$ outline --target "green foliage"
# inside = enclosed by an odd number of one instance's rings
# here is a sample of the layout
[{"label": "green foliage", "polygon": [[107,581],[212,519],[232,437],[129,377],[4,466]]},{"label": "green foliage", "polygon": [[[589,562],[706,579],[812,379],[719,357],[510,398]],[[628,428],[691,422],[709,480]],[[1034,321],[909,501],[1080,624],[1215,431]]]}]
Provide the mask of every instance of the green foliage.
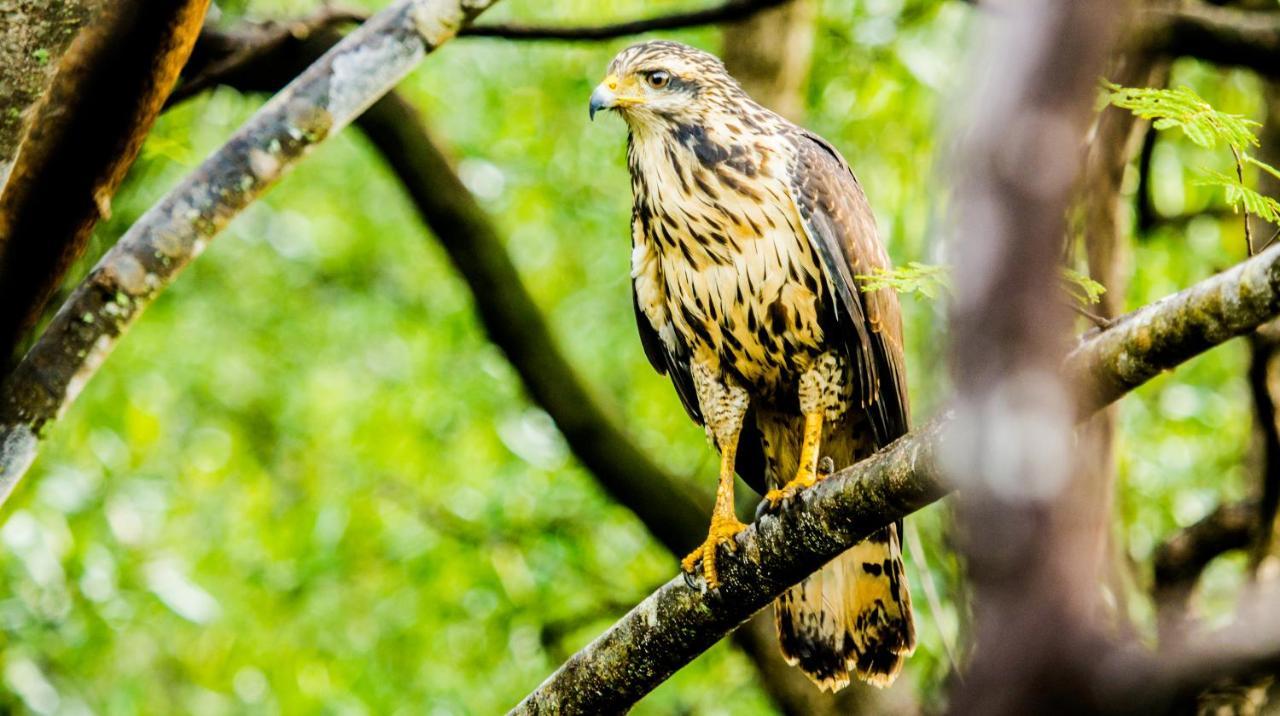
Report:
[{"label": "green foliage", "polygon": [[1226,200],[1233,209],[1242,210],[1249,214],[1257,216],[1269,222],[1280,224],[1280,201],[1262,194],[1243,184],[1238,177],[1215,171],[1206,171],[1201,184],[1209,186],[1224,187]]},{"label": "green foliage", "polygon": [[867,275],[863,274],[855,275],[855,279],[860,283],[862,291],[873,291],[887,288],[902,294],[918,293],[928,299],[936,299],[940,293],[950,289],[949,267],[925,264],[913,260],[905,265],[888,269],[876,268],[872,274]]},{"label": "green foliage", "polygon": [[1221,140],[1229,146],[1236,164],[1237,176],[1233,177],[1221,172],[1206,170],[1203,185],[1224,187],[1226,201],[1234,209],[1258,216],[1271,223],[1280,223],[1280,203],[1246,186],[1239,177],[1247,163],[1280,179],[1280,171],[1248,154],[1247,150],[1260,144],[1255,132],[1262,124],[1239,115],[1219,111],[1188,87],[1179,87],[1175,89],[1129,88],[1106,82],[1109,92],[1104,98],[1104,102],[1132,111],[1136,116],[1153,121],[1153,127],[1159,130],[1179,128],[1194,145],[1213,150]]},{"label": "green foliage", "polygon": [[1108,82],[1104,84],[1109,91],[1104,101],[1121,108],[1129,110],[1139,117],[1153,121],[1153,126],[1159,130],[1178,128],[1196,145],[1211,149],[1216,147],[1219,141],[1224,141],[1231,147],[1242,152],[1247,148],[1259,145],[1254,131],[1262,125],[1257,122],[1238,115],[1218,111],[1192,90],[1185,86],[1174,89],[1129,88]]},{"label": "green foliage", "polygon": [[1062,268],[1062,274],[1067,290],[1079,303],[1087,305],[1096,304],[1101,300],[1101,296],[1107,292],[1105,286],[1082,273],[1070,268]]}]

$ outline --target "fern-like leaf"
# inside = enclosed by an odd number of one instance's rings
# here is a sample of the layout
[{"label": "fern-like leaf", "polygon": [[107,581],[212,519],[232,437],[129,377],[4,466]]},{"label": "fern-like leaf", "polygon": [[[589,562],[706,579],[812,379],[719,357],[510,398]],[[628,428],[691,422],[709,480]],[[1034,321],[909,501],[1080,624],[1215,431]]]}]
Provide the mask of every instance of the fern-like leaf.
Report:
[{"label": "fern-like leaf", "polygon": [[1200,185],[1224,187],[1226,200],[1233,209],[1255,215],[1271,223],[1280,225],[1280,201],[1260,193],[1243,184],[1238,177],[1215,171],[1207,171]]},{"label": "fern-like leaf", "polygon": [[1218,111],[1187,86],[1174,89],[1130,88],[1110,83],[1104,83],[1109,92],[1105,99],[1107,103],[1130,111],[1140,118],[1153,120],[1153,127],[1159,130],[1178,128],[1194,143],[1205,148],[1214,149],[1219,141],[1223,141],[1242,154],[1246,148],[1259,144],[1255,131],[1261,124],[1242,116]]},{"label": "fern-like leaf", "polygon": [[865,292],[889,288],[900,294],[917,293],[931,300],[936,298],[940,293],[950,288],[949,268],[945,266],[925,264],[913,261],[905,265],[891,269],[876,268],[872,274],[859,274],[854,277],[861,285],[861,290]]}]

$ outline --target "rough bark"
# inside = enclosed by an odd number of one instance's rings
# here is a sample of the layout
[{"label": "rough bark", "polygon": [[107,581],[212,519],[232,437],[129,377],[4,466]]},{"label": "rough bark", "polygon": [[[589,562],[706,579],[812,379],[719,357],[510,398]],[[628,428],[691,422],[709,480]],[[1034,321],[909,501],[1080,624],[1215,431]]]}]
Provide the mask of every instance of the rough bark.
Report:
[{"label": "rough bark", "polygon": [[10,360],[74,260],[80,256],[98,220],[108,215],[111,199],[135,159],[192,48],[206,14],[209,0],[180,0],[157,5],[143,0],[117,0],[106,4],[70,47],[14,166],[7,189],[0,198],[0,366]]},{"label": "rough bark", "polygon": [[[720,558],[721,589],[707,594],[678,576],[655,592],[562,666],[512,711],[517,714],[570,713],[610,713],[625,709],[776,597],[781,591],[874,530],[940,498],[948,491],[940,473],[940,459],[957,437],[954,421],[945,414],[887,447],[871,458],[830,476],[779,515],[761,518],[738,537],[736,552]],[[1280,246],[1276,246],[1242,264],[1134,313],[1105,330],[1088,333],[1063,362],[1065,376],[1089,376],[1093,384],[1128,387],[1106,393],[1096,392],[1083,405],[1084,417],[1150,378],[1230,338],[1247,333],[1280,312]],[[1183,684],[1213,675],[1198,661],[1207,651],[1174,665],[1169,678]],[[1163,691],[1141,691],[1125,683],[1134,700],[1162,698]],[[1241,300],[1262,293],[1271,295],[1267,300]],[[1228,320],[1225,315],[1239,310],[1242,316]]]},{"label": "rough bark", "polygon": [[[1093,329],[1066,358],[1064,367],[1071,381],[1080,388],[1078,413],[1086,415],[1111,402],[1165,370],[1186,360],[1229,338],[1247,334],[1280,312],[1280,296],[1275,289],[1280,278],[1280,270],[1273,258],[1280,245],[1274,245],[1256,256],[1185,290],[1120,317],[1107,330]],[[1169,303],[1177,304],[1178,310],[1169,310]],[[1167,340],[1168,336],[1179,336],[1178,340]]]},{"label": "rough bark", "polygon": [[47,91],[55,76],[62,57],[79,30],[88,20],[100,4],[95,0],[0,0],[0,195],[4,189],[21,145],[24,141]]},{"label": "rough bark", "polygon": [[228,222],[264,192],[313,147],[355,119],[367,107],[390,89],[428,53],[457,34],[457,30],[497,0],[401,0],[352,33],[251,118],[228,142],[154,206],[111,249],[67,300],[47,329],[0,389],[0,501],[7,497],[35,457],[40,431],[70,404],[99,367],[131,323]]}]

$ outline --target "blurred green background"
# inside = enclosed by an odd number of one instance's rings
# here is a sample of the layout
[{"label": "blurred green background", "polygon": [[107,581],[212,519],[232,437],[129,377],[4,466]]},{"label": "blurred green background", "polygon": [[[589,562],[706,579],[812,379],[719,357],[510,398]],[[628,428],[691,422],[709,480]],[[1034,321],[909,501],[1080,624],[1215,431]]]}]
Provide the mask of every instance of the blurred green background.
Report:
[{"label": "blurred green background", "polygon": [[[0,519],[0,705],[42,713],[369,713],[490,714],[505,711],[577,649],[675,571],[675,562],[627,510],[613,503],[571,457],[549,418],[527,400],[514,373],[477,324],[470,296],[380,160],[357,131],[347,131],[328,143],[233,225],[147,313],[53,433],[32,474]],[[651,370],[636,338],[629,292],[629,193],[620,120],[587,121],[586,98],[614,53],[634,40],[576,44],[464,39],[434,54],[402,86],[458,160],[459,172],[504,232],[507,247],[564,349],[599,398],[659,463],[709,492],[716,462],[700,431],[688,421],[667,381]],[[965,89],[962,61],[968,6],[933,0],[826,0],[820,4],[814,66],[805,98],[808,125],[837,144],[860,174],[896,261],[939,262],[946,164],[938,139]],[[1141,581],[1160,537],[1247,490],[1250,421],[1243,345],[1236,342],[1146,386],[1121,406],[1119,535]],[[222,142],[263,100],[219,89],[165,114],[98,235],[86,266],[172,185]],[[963,629],[965,597],[945,534],[947,508],[941,504],[910,519],[926,549],[907,554],[922,642],[898,686],[935,705],[950,668],[943,646]],[[1129,307],[1147,303],[1243,258],[1238,223],[1207,218],[1145,236],[1135,245]],[[750,661],[723,642],[644,700],[636,714],[773,714]],[[1160,212],[1177,216],[1219,205],[1221,195],[1196,183],[1196,166],[1227,170],[1230,160],[1169,136],[1156,147],[1154,198]],[[929,416],[946,396],[941,304],[904,296],[915,421]],[[690,8],[691,1],[575,0],[554,4],[507,0],[483,19],[591,23]],[[1189,84],[1220,108],[1258,117],[1260,87],[1250,76],[1181,63],[1172,84]],[[220,22],[298,16],[319,6],[310,0],[241,0],[219,3]],[[1242,565],[1225,560],[1211,570],[1204,595],[1209,610],[1226,606]],[[663,34],[717,52],[718,29]],[[1140,598],[1128,606],[1140,629],[1150,630],[1150,609]],[[926,574],[941,594],[940,604],[924,598]]]}]

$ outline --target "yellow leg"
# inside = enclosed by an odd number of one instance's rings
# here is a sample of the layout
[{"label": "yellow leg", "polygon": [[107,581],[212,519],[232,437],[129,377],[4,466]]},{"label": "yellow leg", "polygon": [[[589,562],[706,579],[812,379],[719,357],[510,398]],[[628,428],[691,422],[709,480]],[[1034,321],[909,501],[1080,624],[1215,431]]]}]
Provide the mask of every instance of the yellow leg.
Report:
[{"label": "yellow leg", "polygon": [[702,544],[682,560],[681,565],[686,572],[692,573],[696,565],[701,562],[704,578],[709,589],[717,589],[720,585],[716,562],[716,550],[719,545],[725,544],[732,550],[737,548],[733,538],[747,526],[738,520],[734,512],[734,472],[736,449],[736,436],[721,447],[721,461],[716,501],[707,538]]},{"label": "yellow leg", "polygon": [[792,498],[801,490],[816,484],[819,478],[818,467],[821,441],[824,419],[822,409],[805,414],[805,424],[799,465],[796,476],[780,489],[772,489],[764,497],[774,508],[784,500]]}]

